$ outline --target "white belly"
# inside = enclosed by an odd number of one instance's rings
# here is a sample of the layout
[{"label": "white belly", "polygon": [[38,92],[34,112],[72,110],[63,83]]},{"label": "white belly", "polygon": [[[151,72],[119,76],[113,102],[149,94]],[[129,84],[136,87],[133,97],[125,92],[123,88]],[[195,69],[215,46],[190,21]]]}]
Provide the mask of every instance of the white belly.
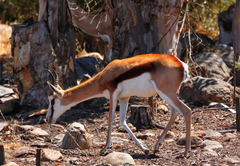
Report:
[{"label": "white belly", "polygon": [[156,93],[155,89],[152,83],[151,82],[151,77],[150,73],[145,73],[137,77],[127,80],[124,81],[118,84],[117,88],[118,89],[116,90],[120,92],[119,97],[120,98],[124,98],[132,96],[147,97],[149,97],[155,95]]}]

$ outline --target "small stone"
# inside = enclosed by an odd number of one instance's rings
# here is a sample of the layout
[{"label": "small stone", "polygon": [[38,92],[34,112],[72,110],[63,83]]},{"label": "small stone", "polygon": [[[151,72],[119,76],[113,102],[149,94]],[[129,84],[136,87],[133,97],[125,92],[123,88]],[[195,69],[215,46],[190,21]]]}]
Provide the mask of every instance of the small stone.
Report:
[{"label": "small stone", "polygon": [[212,130],[206,130],[206,136],[205,134],[204,138],[209,139],[218,138],[216,137],[221,137],[222,135],[222,134],[216,131]]},{"label": "small stone", "polygon": [[65,134],[59,134],[54,137],[54,141],[58,143],[62,141],[64,137]]},{"label": "small stone", "polygon": [[218,156],[217,152],[211,149],[210,149],[203,151],[203,154],[208,155],[214,156]]},{"label": "small stone", "polygon": [[[203,140],[197,136],[195,135],[191,135],[191,147],[199,147],[203,146]],[[179,145],[186,145],[186,136],[184,135],[180,137],[176,144]]]},{"label": "small stone", "polygon": [[30,131],[34,130],[34,126],[30,125],[22,125],[20,126],[24,129],[22,130],[29,131],[30,129]]},{"label": "small stone", "polygon": [[102,161],[101,161],[103,165],[107,165],[109,164],[113,166],[118,166],[130,164],[128,165],[135,165],[135,163],[133,159],[129,154],[125,153],[117,152],[113,152],[102,158]]},{"label": "small stone", "polygon": [[172,139],[176,136],[175,135],[173,132],[169,131],[168,132],[165,137],[165,139]]},{"label": "small stone", "polygon": [[206,150],[210,150],[219,148],[223,148],[223,147],[219,142],[210,140],[204,140],[203,143],[205,145],[203,149]]},{"label": "small stone", "polygon": [[233,139],[238,137],[234,134],[230,133],[226,133],[225,132],[224,137],[228,137],[226,138]]},{"label": "small stone", "polygon": [[34,136],[44,137],[48,137],[49,135],[46,131],[41,129],[42,128],[34,128],[34,130],[30,131],[30,134]]},{"label": "small stone", "polygon": [[51,127],[53,127],[63,131],[65,129],[62,125],[56,124],[51,124]]},{"label": "small stone", "polygon": [[198,136],[198,137],[202,138],[206,135],[206,131],[202,130],[198,130],[200,131],[194,131],[194,135]]},{"label": "small stone", "polygon": [[8,124],[7,122],[0,122],[0,133],[6,126],[7,128]]},{"label": "small stone", "polygon": [[86,131],[84,125],[83,125],[80,123],[75,122],[71,124],[67,130],[63,139],[59,146],[59,148],[66,149],[73,149],[77,148],[82,149],[89,149],[91,145],[91,138],[90,134]]},{"label": "small stone", "polygon": [[60,152],[55,150],[49,149],[43,149],[42,152],[43,150],[42,159],[44,161],[59,161],[63,160],[64,157],[63,156]]},{"label": "small stone", "polygon": [[165,114],[169,111],[168,107],[165,105],[159,105],[157,108],[157,110],[163,112]]},{"label": "small stone", "polygon": [[10,162],[4,165],[1,166],[20,166],[14,162]]},{"label": "small stone", "polygon": [[16,149],[9,154],[14,157],[18,157],[23,155],[30,154],[36,155],[36,150],[34,148],[28,147],[20,147]]}]

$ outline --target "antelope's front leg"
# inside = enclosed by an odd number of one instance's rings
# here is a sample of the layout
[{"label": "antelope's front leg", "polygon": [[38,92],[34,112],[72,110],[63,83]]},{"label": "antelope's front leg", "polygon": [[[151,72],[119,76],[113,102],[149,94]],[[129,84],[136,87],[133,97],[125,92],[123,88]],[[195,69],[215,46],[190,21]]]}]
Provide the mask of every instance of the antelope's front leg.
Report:
[{"label": "antelope's front leg", "polygon": [[132,138],[136,143],[143,151],[147,156],[149,152],[149,149],[145,148],[132,132],[129,128],[126,122],[126,115],[128,104],[129,98],[125,98],[123,99],[119,99],[120,109],[120,122],[121,124],[126,130]]},{"label": "antelope's front leg", "polygon": [[112,99],[114,98],[110,97],[110,103],[109,116],[109,120],[108,124],[109,122],[109,127],[108,132],[106,144],[104,148],[102,149],[100,153],[103,154],[106,149],[109,148],[110,144],[111,137],[112,127],[114,116],[115,111],[117,104],[117,99]]}]

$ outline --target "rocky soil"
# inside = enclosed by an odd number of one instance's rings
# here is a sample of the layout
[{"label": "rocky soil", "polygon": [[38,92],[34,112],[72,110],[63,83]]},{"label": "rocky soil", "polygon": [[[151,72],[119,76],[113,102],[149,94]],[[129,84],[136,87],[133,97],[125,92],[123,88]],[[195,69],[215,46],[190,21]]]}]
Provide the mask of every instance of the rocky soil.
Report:
[{"label": "rocky soil", "polygon": [[[19,165],[23,166],[30,165],[35,165],[36,154],[28,152],[15,158],[16,149],[20,147],[32,147],[34,152],[38,146],[44,149],[51,149],[60,152],[62,156],[58,159],[53,161],[42,161],[41,165],[102,165],[102,160],[104,156],[100,156],[100,149],[105,145],[108,125],[108,112],[106,108],[90,108],[86,102],[75,107],[68,111],[59,118],[56,125],[50,125],[45,122],[45,115],[35,116],[29,118],[25,115],[34,108],[27,107],[16,107],[13,113],[5,116],[0,116],[0,124],[12,121],[9,131],[0,128],[0,143],[4,145],[6,162],[14,162]],[[114,152],[123,152],[131,155],[136,165],[225,165],[240,165],[240,133],[236,131],[236,115],[227,111],[216,109],[205,110],[208,106],[199,108],[192,108],[192,131],[201,138],[203,142],[192,145],[192,150],[187,157],[183,157],[184,145],[178,145],[176,144],[185,133],[185,125],[183,117],[180,115],[176,120],[169,133],[169,137],[165,139],[159,149],[159,153],[153,154],[153,150],[158,136],[163,130],[159,129],[150,129],[133,132],[144,145],[150,149],[150,155],[144,154],[130,137],[128,133],[122,132],[119,121],[119,111],[116,111],[113,128],[111,143],[111,147],[106,151],[105,155]],[[74,122],[78,122],[82,123],[91,135],[91,148],[86,150],[76,149],[62,149],[58,148],[59,142],[65,133],[68,126]],[[165,127],[170,117],[170,111],[158,109],[154,109],[154,121]],[[15,124],[24,125],[31,125],[36,128],[40,128],[48,133],[45,135],[38,135],[34,133],[14,130]],[[128,118],[131,112],[128,111]]]}]

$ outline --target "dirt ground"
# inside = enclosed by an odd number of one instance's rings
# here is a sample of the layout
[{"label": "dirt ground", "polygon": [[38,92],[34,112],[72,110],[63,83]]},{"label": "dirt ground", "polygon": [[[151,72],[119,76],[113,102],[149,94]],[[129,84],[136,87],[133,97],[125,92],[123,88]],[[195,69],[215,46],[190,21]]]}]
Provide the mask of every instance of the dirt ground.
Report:
[{"label": "dirt ground", "polygon": [[[120,125],[119,118],[119,110],[116,111],[113,127],[113,132],[111,141],[112,145],[106,152],[105,155],[106,155],[114,151],[127,153],[131,155],[137,165],[204,165],[218,166],[219,165],[238,165],[225,162],[222,161],[223,158],[240,158],[240,133],[236,131],[236,115],[226,111],[220,110],[213,110],[195,111],[206,107],[192,108],[192,130],[196,131],[203,130],[214,130],[219,131],[232,130],[237,137],[236,139],[231,139],[227,141],[224,137],[219,137],[214,139],[222,144],[223,148],[215,150],[218,156],[214,156],[207,154],[205,154],[202,147],[192,147],[191,151],[187,157],[183,157],[184,147],[176,144],[179,137],[185,134],[185,125],[183,117],[180,114],[170,131],[171,131],[175,134],[174,141],[170,142],[164,140],[159,149],[159,152],[154,155],[153,152],[154,146],[157,140],[157,136],[164,130],[158,129],[151,129],[134,132],[135,135],[139,135],[148,132],[153,133],[155,136],[150,136],[146,139],[139,139],[143,144],[150,149],[150,155],[145,155],[130,137],[128,133],[120,133],[118,129]],[[15,162],[20,165],[35,165],[35,156],[31,155],[26,155],[16,158],[9,155],[16,147],[25,146],[30,146],[35,141],[40,139],[41,140],[48,144],[50,149],[54,149],[59,151],[63,154],[64,158],[61,162],[42,162],[41,165],[101,165],[100,149],[104,146],[106,139],[108,124],[108,110],[104,108],[89,108],[87,103],[85,102],[73,108],[65,113],[58,119],[57,123],[67,128],[68,125],[74,122],[81,122],[92,136],[92,145],[90,149],[86,150],[81,150],[77,149],[73,150],[67,150],[59,149],[57,144],[52,141],[57,134],[64,133],[64,131],[51,126],[44,121],[45,115],[28,118],[16,118],[20,115],[32,110],[35,108],[19,106],[15,108],[14,113],[4,116],[7,121],[12,119],[21,125],[22,124],[29,124],[41,128],[49,133],[50,137],[42,139],[38,138],[28,138],[26,134],[11,135],[11,139],[0,139],[5,148],[5,157],[7,162]],[[170,111],[164,112],[158,110],[154,110],[154,121],[162,126],[166,126],[170,116]],[[4,121],[2,116],[0,116],[0,121]],[[127,112],[127,118],[130,114],[130,111]],[[118,141],[127,139],[129,141]]]}]

